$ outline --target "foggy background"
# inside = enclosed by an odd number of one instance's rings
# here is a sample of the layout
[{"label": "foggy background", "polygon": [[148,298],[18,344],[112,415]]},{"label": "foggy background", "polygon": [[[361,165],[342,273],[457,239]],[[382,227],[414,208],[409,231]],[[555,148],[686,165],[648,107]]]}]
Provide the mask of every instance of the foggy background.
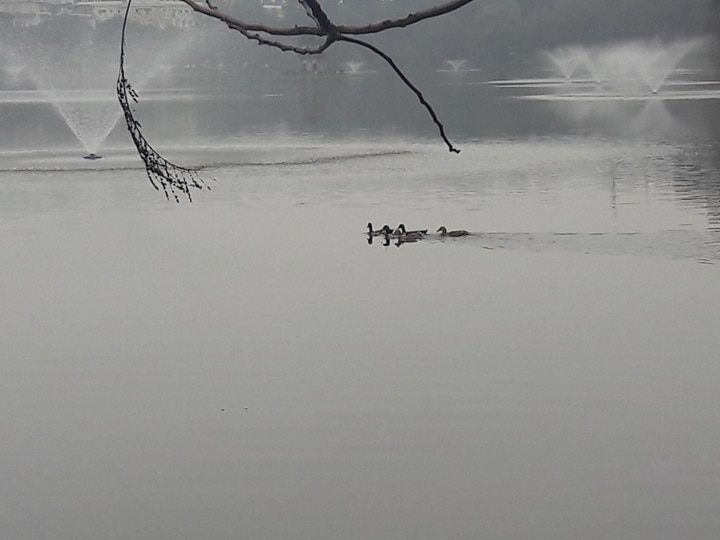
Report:
[{"label": "foggy background", "polygon": [[[453,13],[408,28],[367,36],[367,40],[386,49],[410,73],[437,69],[448,59],[465,59],[468,66],[480,69],[487,78],[523,76],[537,72],[539,52],[561,45],[580,43],[584,45],[641,39],[668,41],[688,37],[717,34],[720,29],[720,0],[565,0],[498,0],[474,2]],[[262,80],[264,71],[297,70],[303,58],[251,42],[218,22],[199,15],[194,15],[199,28],[192,30],[193,34],[204,34],[202,46],[197,47],[198,58],[187,63],[199,68],[205,63],[222,64],[226,83],[241,80],[247,67],[257,68],[252,78]],[[401,16],[437,4],[431,0],[335,0],[322,3],[335,24],[360,25]],[[224,10],[251,22],[262,22],[275,26],[308,25],[309,19],[296,2],[288,2],[279,18],[263,8],[259,1],[215,2]],[[0,38],[9,43],[42,35],[44,39],[74,40],[84,22],[73,16],[55,17],[36,28],[13,28],[0,16]],[[377,64],[378,60],[366,51],[344,44],[338,44],[322,55],[313,57],[324,69],[339,70],[348,58]],[[118,18],[98,24],[97,40],[104,40],[117,46],[119,42],[119,23]],[[134,34],[157,34],[160,30],[130,25],[129,33],[131,46]],[[162,34],[189,33],[184,30],[166,29]]]}]

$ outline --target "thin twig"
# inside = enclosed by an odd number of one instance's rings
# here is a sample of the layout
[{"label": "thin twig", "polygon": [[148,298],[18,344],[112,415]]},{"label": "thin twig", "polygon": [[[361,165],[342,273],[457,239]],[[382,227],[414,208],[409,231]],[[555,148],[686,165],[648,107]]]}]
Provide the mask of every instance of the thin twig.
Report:
[{"label": "thin twig", "polygon": [[359,39],[341,35],[338,37],[338,41],[344,41],[350,43],[369,49],[375,54],[381,57],[393,70],[396,74],[403,82],[416,96],[421,104],[425,107],[439,131],[441,137],[447,146],[450,152],[457,153],[461,151],[453,145],[446,135],[444,126],[437,115],[432,106],[425,98],[423,94],[409,79],[397,65],[392,58],[380,49],[369,43]]},{"label": "thin twig", "polygon": [[126,123],[134,144],[143,163],[150,183],[157,190],[162,190],[168,200],[172,194],[176,202],[179,202],[178,192],[183,193],[192,203],[191,188],[200,190],[209,188],[199,175],[197,170],[176,165],[162,157],[152,146],[142,134],[141,125],[135,117],[131,101],[137,104],[139,96],[126,77],[124,67],[126,39],[126,31],[132,0],[128,0],[121,36],[120,66],[116,89],[120,105],[123,110]]}]

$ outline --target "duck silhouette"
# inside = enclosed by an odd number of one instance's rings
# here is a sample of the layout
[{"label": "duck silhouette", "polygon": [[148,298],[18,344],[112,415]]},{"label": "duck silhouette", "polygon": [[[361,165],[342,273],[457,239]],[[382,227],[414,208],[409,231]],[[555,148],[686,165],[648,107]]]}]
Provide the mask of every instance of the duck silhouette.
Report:
[{"label": "duck silhouette", "polygon": [[392,231],[388,225],[384,225],[381,229],[374,230],[371,222],[368,222],[367,227],[368,231],[367,234],[371,236],[379,236],[383,234],[387,235],[392,233]]},{"label": "duck silhouette", "polygon": [[465,230],[454,230],[448,231],[445,226],[441,226],[437,231],[441,237],[460,237],[469,235],[469,232]]},{"label": "duck silhouette", "polygon": [[396,229],[392,232],[392,236],[407,239],[411,238],[420,239],[424,238],[428,231],[427,229],[419,230],[412,230],[408,231],[403,223],[400,223]]}]

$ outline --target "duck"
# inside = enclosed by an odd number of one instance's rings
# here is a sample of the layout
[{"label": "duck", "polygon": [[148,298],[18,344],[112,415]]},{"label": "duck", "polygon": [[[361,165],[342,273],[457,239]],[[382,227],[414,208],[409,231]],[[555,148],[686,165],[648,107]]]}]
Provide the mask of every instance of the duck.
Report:
[{"label": "duck", "polygon": [[407,242],[410,238],[414,238],[417,240],[424,238],[428,231],[427,229],[419,230],[414,230],[408,231],[403,223],[400,223],[396,229],[392,232],[392,236],[402,238]]},{"label": "duck", "polygon": [[419,231],[408,231],[410,232],[396,236],[397,241],[397,245],[404,243],[416,242],[426,237]]},{"label": "duck", "polygon": [[383,234],[388,235],[392,233],[392,231],[388,225],[384,225],[381,229],[374,230],[371,221],[367,225],[368,232],[367,234],[371,236],[379,236]]},{"label": "duck", "polygon": [[469,235],[469,232],[465,230],[455,230],[447,231],[446,226],[441,226],[437,231],[441,237],[458,237],[465,236]]}]

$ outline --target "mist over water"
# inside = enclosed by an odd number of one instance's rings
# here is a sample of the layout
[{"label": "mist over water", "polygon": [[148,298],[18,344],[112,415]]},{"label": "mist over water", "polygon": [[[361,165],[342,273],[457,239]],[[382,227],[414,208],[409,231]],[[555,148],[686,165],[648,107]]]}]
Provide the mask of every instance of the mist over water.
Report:
[{"label": "mist over water", "polygon": [[[0,144],[0,356],[2,537],[96,539],[367,538],[714,539],[719,529],[720,479],[717,472],[720,286],[719,85],[711,72],[680,61],[656,93],[596,86],[576,71],[570,76],[541,72],[526,78],[488,81],[476,65],[455,55],[419,77],[462,154],[448,154],[420,108],[382,67],[347,56],[335,68],[286,70],[228,88],[212,65],[167,61],[173,68],[142,93],[136,110],[149,139],[174,162],[201,166],[213,189],[194,194],[194,204],[171,204],[151,187],[121,125],[110,131],[98,162],[82,161],[83,149],[48,99],[31,87],[0,92]],[[400,243],[364,235],[367,224],[469,230],[468,237]],[[77,93],[83,107],[93,96]]]}]

